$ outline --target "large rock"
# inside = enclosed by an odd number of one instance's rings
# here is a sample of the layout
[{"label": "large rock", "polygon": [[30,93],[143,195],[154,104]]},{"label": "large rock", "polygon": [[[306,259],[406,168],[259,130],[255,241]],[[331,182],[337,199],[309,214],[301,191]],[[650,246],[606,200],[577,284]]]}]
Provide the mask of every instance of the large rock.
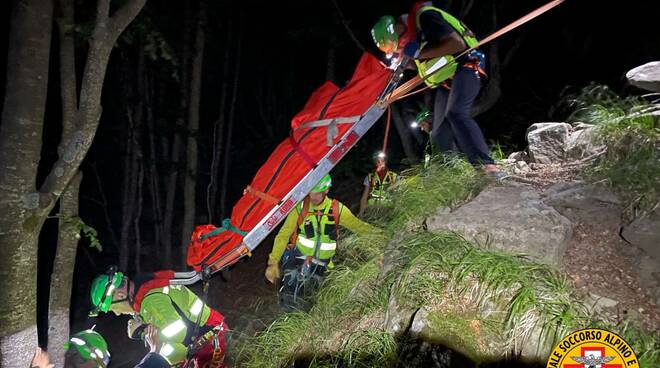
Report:
[{"label": "large rock", "polygon": [[612,230],[619,229],[622,209],[622,203],[620,198],[611,190],[604,186],[588,184],[578,181],[572,182],[561,182],[553,185],[542,193],[542,198],[544,203],[552,207],[564,216],[574,222],[578,222],[582,221],[591,224],[600,224],[616,228]]},{"label": "large rock", "polygon": [[660,260],[646,255],[640,258],[637,268],[637,271],[640,278],[640,282],[642,287],[655,303],[656,305],[660,305]]},{"label": "large rock", "polygon": [[505,186],[507,187],[492,187],[483,191],[473,200],[448,214],[437,214],[427,219],[427,228],[431,231],[454,231],[460,233],[481,247],[526,254],[537,261],[552,265],[559,265],[572,234],[572,223],[554,209],[544,204],[538,194],[530,188]]},{"label": "large rock", "polygon": [[650,256],[660,261],[660,209],[656,209],[656,210],[638,218],[628,225],[623,228],[621,235],[625,240],[641,248]]},{"label": "large rock", "polygon": [[565,148],[571,128],[570,124],[564,123],[536,123],[531,125],[527,130],[528,152],[532,162],[547,164],[564,161],[565,155]]},{"label": "large rock", "polygon": [[595,125],[578,122],[572,124],[572,128],[565,143],[564,150],[564,159],[568,161],[574,161],[589,157],[601,152],[605,149],[605,146],[597,143]]},{"label": "large rock", "polygon": [[626,77],[632,85],[649,91],[660,92],[660,61],[653,61],[630,70],[626,73]]}]

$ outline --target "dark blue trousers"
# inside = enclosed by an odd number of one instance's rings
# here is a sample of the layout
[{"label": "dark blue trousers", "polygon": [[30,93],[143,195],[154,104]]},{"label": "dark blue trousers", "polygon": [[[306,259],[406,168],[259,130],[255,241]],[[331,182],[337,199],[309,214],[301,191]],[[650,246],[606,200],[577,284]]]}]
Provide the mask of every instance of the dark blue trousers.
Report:
[{"label": "dark blue trousers", "polygon": [[435,97],[432,138],[439,151],[445,153],[455,152],[452,148],[453,144],[465,155],[470,163],[475,166],[494,163],[482,132],[475,120],[470,115],[471,108],[481,88],[481,77],[472,69],[459,67],[451,83],[451,91],[438,86]]}]

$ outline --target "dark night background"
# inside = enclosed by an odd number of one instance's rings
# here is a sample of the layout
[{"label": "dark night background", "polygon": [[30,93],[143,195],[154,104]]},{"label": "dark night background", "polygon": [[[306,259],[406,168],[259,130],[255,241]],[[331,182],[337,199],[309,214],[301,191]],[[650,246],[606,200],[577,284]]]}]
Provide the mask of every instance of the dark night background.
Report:
[{"label": "dark night background", "polygon": [[[220,174],[227,163],[229,176],[224,214],[221,203],[216,203],[215,222],[226,216],[252,177],[274,148],[288,135],[289,121],[302,107],[309,95],[330,76],[339,86],[349,78],[361,52],[344,27],[332,0],[297,1],[209,1],[202,78],[199,131],[195,133],[199,146],[199,171],[197,177],[197,224],[208,222],[205,194],[209,180],[214,128],[222,112],[228,118],[231,105],[229,99],[220,112],[223,82],[231,89],[236,68],[240,64],[229,158],[221,155]],[[660,7],[657,1],[604,2],[600,1],[568,0],[560,6],[495,41],[502,55],[516,45],[516,52],[502,69],[501,78],[502,95],[491,109],[477,118],[489,142],[501,144],[507,153],[525,147],[524,132],[531,123],[542,121],[563,121],[571,112],[560,102],[592,82],[608,85],[620,93],[642,93],[625,84],[625,72],[634,67],[660,58],[660,32],[657,26]],[[80,204],[81,219],[97,230],[104,251],[88,248],[84,240],[79,247],[72,305],[73,327],[86,327],[87,289],[94,274],[119,261],[119,246],[109,230],[119,233],[122,219],[122,184],[127,146],[127,108],[137,106],[141,97],[136,90],[138,55],[142,52],[155,56],[146,58],[145,70],[153,79],[152,108],[160,150],[170,146],[175,122],[181,115],[179,103],[182,86],[182,59],[184,50],[186,1],[149,1],[117,44],[110,59],[103,92],[103,113],[94,143],[84,162]],[[381,120],[335,170],[335,187],[330,194],[354,206],[361,189],[361,179],[371,168],[371,156],[382,144],[384,125]],[[493,11],[498,29],[541,5],[546,1],[483,0],[475,2],[464,21],[481,39],[493,30]],[[397,14],[407,11],[408,1],[356,1],[336,0],[351,30],[368,51],[376,52],[368,32],[378,17],[386,13]],[[56,159],[60,127],[57,43],[53,42],[49,90],[41,165],[46,171]],[[183,271],[182,259],[164,260],[157,255],[150,229],[154,222],[145,190],[145,204],[140,221],[142,252],[139,264],[142,272],[170,266]],[[56,221],[47,221],[42,234],[39,271],[41,312],[47,304],[48,276],[56,239]],[[80,49],[84,50],[84,24],[93,13],[94,1],[80,1],[76,9],[81,35]],[[5,70],[10,1],[2,4],[2,70]],[[397,170],[404,156],[397,133],[392,129],[390,163]],[[183,209],[178,193],[172,241],[179,248],[180,231],[191,232],[179,227]],[[160,174],[176,168],[164,160],[155,163]],[[461,5],[458,0],[444,3],[455,15]],[[269,252],[271,244],[265,240],[262,252]],[[199,1],[190,1],[193,16]],[[334,67],[329,69],[329,58],[334,54]],[[136,271],[136,265],[131,260],[129,271]],[[5,73],[0,73],[0,80],[4,86]],[[154,52],[148,45],[159,45]],[[237,53],[239,39],[242,51]],[[145,163],[152,159],[145,154]]]}]

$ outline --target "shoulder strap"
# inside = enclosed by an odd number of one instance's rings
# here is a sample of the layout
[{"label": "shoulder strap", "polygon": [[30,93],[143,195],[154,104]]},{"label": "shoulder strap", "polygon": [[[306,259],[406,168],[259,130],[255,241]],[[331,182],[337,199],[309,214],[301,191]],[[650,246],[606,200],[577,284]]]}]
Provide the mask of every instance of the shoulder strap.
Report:
[{"label": "shoulder strap", "polygon": [[419,31],[421,26],[420,21],[421,14],[426,11],[434,11],[440,14],[445,21],[457,32],[460,37],[464,39],[467,47],[472,47],[479,42],[478,41],[471,30],[461,21],[445,11],[436,7],[432,6],[423,6],[417,11],[416,18],[416,26]]},{"label": "shoulder strap", "polygon": [[[203,326],[198,325],[201,321],[201,317],[203,314],[203,306],[199,316],[198,321],[193,321],[187,317],[183,311],[178,304],[174,301],[170,295],[163,292],[154,292],[148,294],[144,296],[144,300],[150,296],[158,294],[166,295],[168,297],[173,308],[179,316],[186,326],[186,335],[184,339],[183,344],[189,348],[189,345],[198,337],[194,335],[199,335],[199,328]],[[205,330],[202,334],[207,332]]]},{"label": "shoulder strap", "polygon": [[298,234],[298,230],[300,226],[303,222],[305,217],[306,217],[309,210],[310,202],[309,196],[306,196],[304,200],[303,201],[302,208],[300,213],[298,213],[297,223],[296,227],[291,235],[289,243],[289,246],[295,246],[295,245],[297,241]]},{"label": "shoulder strap", "polygon": [[339,237],[339,233],[340,217],[340,205],[338,201],[339,200],[333,199],[332,202],[332,207],[333,215],[335,223],[336,238],[338,241]]}]

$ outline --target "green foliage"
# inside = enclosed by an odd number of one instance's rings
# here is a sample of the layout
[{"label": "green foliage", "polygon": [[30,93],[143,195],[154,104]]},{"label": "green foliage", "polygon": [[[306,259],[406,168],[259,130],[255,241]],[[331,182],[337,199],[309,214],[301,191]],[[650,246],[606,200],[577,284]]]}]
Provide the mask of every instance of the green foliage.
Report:
[{"label": "green foliage", "polygon": [[491,334],[484,332],[481,326],[485,327],[477,316],[473,314],[461,314],[453,312],[443,312],[442,314],[438,313],[431,313],[428,318],[431,326],[435,331],[443,331],[443,335],[446,336],[445,341],[439,341],[439,343],[453,346],[463,354],[477,360],[480,354],[479,349],[480,341],[484,340],[483,335]]},{"label": "green foliage", "polygon": [[[246,367],[276,367],[290,365],[294,362],[312,367],[363,366],[387,366],[397,361],[397,342],[392,333],[384,330],[383,323],[394,299],[398,309],[417,310],[422,307],[430,310],[428,318],[431,326],[443,340],[439,342],[455,349],[478,361],[519,349],[526,336],[540,334],[538,343],[539,355],[570,331],[590,326],[590,318],[565,277],[549,267],[531,262],[522,256],[479,249],[455,233],[430,233],[424,230],[423,219],[441,206],[455,207],[477,194],[484,184],[484,179],[468,164],[455,158],[435,157],[430,168],[416,167],[403,173],[405,178],[393,194],[394,204],[383,218],[378,211],[371,213],[372,219],[384,231],[360,238],[353,236],[342,238],[335,269],[331,271],[316,295],[312,309],[307,313],[286,314],[274,322],[266,331],[248,340],[240,360]],[[634,338],[648,362],[657,358],[657,347],[648,349],[658,339],[644,334]]]},{"label": "green foliage", "polygon": [[65,225],[73,228],[76,232],[78,234],[82,233],[85,238],[89,241],[89,246],[98,250],[99,252],[102,251],[102,246],[98,238],[98,234],[96,230],[90,226],[85,223],[80,217],[76,216],[71,216],[60,215],[55,216],[61,220]]},{"label": "green foliage", "polygon": [[660,332],[656,331],[649,332],[635,325],[629,323],[625,323],[618,332],[632,347],[636,353],[640,367],[659,368],[660,366]]},{"label": "green foliage", "polygon": [[[643,210],[651,208],[660,201],[660,119],[658,113],[660,106],[648,103],[637,97],[621,98],[605,86],[592,85],[584,89],[581,94],[571,101],[576,110],[570,118],[598,125],[598,142],[607,145],[607,153],[586,173],[595,181],[606,180],[628,198],[630,202]],[[656,116],[650,113],[656,111]]]},{"label": "green foliage", "polygon": [[[394,357],[396,348],[393,336],[382,329],[380,323],[390,297],[390,290],[394,280],[393,274],[381,279],[381,268],[385,251],[392,238],[398,233],[403,232],[409,223],[420,224],[422,220],[439,206],[455,206],[477,193],[484,183],[483,178],[467,163],[456,158],[436,157],[429,168],[415,167],[403,173],[405,178],[393,196],[394,205],[388,209],[391,213],[385,217],[377,211],[371,213],[373,222],[383,230],[363,237],[350,236],[341,238],[341,251],[335,262],[340,264],[331,271],[316,296],[314,306],[309,313],[288,314],[275,321],[268,329],[256,337],[247,341],[239,359],[248,367],[279,366],[289,365],[294,358],[309,357],[311,367],[336,366],[341,364],[353,366],[381,366]],[[341,339],[341,346],[330,347],[322,345],[333,339]],[[346,336],[336,337],[336,332],[351,331]],[[324,349],[335,351],[331,355],[323,354]]]},{"label": "green foliage", "polygon": [[402,172],[403,179],[392,197],[392,213],[384,219],[380,218],[369,219],[378,226],[388,230],[392,234],[401,230],[410,222],[419,223],[425,218],[440,207],[454,207],[464,202],[477,194],[486,183],[485,178],[481,175],[466,161],[456,157],[444,156],[435,156],[427,169],[418,165]]},{"label": "green foliage", "polygon": [[497,142],[496,142],[491,145],[490,150],[492,157],[495,161],[500,161],[508,157],[505,154],[503,146]]},{"label": "green foliage", "polygon": [[405,251],[403,277],[399,279],[395,292],[398,300],[406,300],[416,308],[426,305],[441,305],[448,300],[455,301],[460,300],[478,309],[489,303],[494,303],[503,314],[499,320],[499,329],[507,332],[506,338],[511,346],[536,327],[542,328],[543,341],[557,341],[568,331],[586,326],[588,315],[574,294],[567,279],[546,266],[530,262],[523,257],[500,252],[494,252],[477,249],[461,237],[453,233],[433,234],[421,232],[409,234],[400,244]]},{"label": "green foliage", "polygon": [[590,327],[603,329],[614,332],[620,336],[631,345],[638,359],[639,367],[645,367],[660,368],[660,332],[656,331],[649,331],[639,326],[639,322],[632,322],[628,320],[616,325],[611,323],[607,323],[597,319],[590,322]]},{"label": "green foliage", "polygon": [[271,324],[268,328],[255,339],[251,339],[247,344],[242,345],[242,349],[239,352],[238,358],[243,361],[247,362],[247,367],[278,367],[288,365],[294,358],[293,353],[301,348],[299,346],[305,344],[305,332],[308,328],[313,332],[310,315],[300,312],[298,313],[290,313],[285,315]]},{"label": "green foliage", "polygon": [[151,18],[142,12],[138,16],[122,34],[120,37],[120,42],[125,45],[137,45],[141,48],[141,52],[150,60],[155,62],[158,61],[162,62],[166,70],[170,72],[171,76],[175,81],[179,81],[178,69],[179,65],[179,61],[177,55]]}]

